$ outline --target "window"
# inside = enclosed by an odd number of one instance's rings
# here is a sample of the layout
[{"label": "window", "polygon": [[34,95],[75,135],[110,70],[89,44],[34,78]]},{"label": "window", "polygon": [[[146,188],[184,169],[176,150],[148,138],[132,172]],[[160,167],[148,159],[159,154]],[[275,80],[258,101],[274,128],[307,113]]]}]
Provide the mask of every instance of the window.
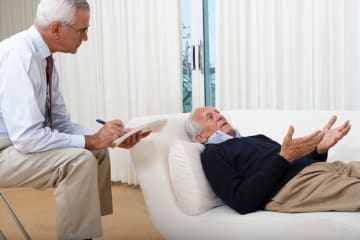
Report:
[{"label": "window", "polygon": [[183,112],[189,112],[194,107],[205,105],[214,106],[215,104],[215,0],[182,0],[182,50],[183,96]]}]

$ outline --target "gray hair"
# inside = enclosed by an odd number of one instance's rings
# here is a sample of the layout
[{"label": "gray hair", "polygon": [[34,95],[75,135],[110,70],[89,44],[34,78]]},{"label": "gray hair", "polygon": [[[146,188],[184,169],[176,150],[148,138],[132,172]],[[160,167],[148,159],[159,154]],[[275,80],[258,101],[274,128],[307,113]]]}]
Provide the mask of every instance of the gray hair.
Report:
[{"label": "gray hair", "polygon": [[76,12],[81,9],[88,10],[89,12],[90,8],[89,3],[85,0],[41,0],[37,7],[36,15],[35,20],[35,25],[41,28],[47,28],[52,22],[57,21],[64,25],[70,25],[74,23],[75,19]]},{"label": "gray hair", "polygon": [[185,129],[187,134],[190,138],[192,142],[198,142],[198,140],[196,138],[196,134],[202,133],[203,129],[200,125],[200,124],[193,120],[193,116],[195,112],[198,108],[196,108],[190,113],[187,120],[185,124]]}]

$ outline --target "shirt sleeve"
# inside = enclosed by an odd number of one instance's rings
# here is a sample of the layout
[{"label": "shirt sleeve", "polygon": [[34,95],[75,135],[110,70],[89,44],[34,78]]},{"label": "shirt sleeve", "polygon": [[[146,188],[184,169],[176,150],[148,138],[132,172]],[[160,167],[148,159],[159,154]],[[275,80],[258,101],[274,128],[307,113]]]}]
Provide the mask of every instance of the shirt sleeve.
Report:
[{"label": "shirt sleeve", "polygon": [[328,156],[328,152],[327,152],[323,154],[319,154],[316,149],[312,151],[309,155],[309,157],[315,160],[320,162],[324,162],[326,161]]},{"label": "shirt sleeve", "polygon": [[11,141],[16,149],[24,153],[37,152],[58,148],[77,147],[82,149],[85,145],[85,137],[79,134],[73,134],[63,133],[43,126],[45,118],[40,106],[44,101],[39,97],[46,87],[45,64],[33,56],[31,52],[12,50],[8,55],[6,60],[3,62],[5,70],[0,87],[0,96],[1,112],[4,124],[8,132]]}]

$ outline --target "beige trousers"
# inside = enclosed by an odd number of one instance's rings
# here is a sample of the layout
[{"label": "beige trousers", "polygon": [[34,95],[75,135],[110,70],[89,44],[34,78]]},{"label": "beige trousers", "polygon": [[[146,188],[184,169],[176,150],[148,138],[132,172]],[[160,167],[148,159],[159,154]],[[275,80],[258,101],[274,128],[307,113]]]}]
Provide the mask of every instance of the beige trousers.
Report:
[{"label": "beige trousers", "polygon": [[94,151],[92,152],[84,149],[76,148],[56,149],[38,153],[24,154],[17,151],[14,147],[10,146],[0,152],[0,187],[29,187],[38,189],[55,188],[56,212],[57,229],[58,239],[75,240],[100,237],[102,234],[101,215],[112,214],[112,201],[109,154],[107,150]]},{"label": "beige trousers", "polygon": [[360,211],[360,161],[352,162],[347,164],[340,161],[330,163],[324,162],[318,162],[306,167],[287,183],[273,199],[266,206],[266,210],[282,212],[305,212],[328,211]]}]

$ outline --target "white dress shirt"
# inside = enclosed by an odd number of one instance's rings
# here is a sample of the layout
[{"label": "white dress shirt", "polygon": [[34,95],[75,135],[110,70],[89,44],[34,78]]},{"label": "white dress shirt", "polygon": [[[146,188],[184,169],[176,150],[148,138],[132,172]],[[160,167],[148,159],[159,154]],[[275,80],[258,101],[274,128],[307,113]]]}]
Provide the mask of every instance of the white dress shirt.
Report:
[{"label": "white dress shirt", "polygon": [[0,140],[4,140],[9,139],[16,149],[24,153],[37,152],[58,148],[83,148],[85,144],[84,134],[93,134],[93,132],[86,129],[78,124],[72,122],[67,112],[63,98],[59,90],[59,80],[55,65],[52,76],[52,105],[53,131],[45,125],[47,80],[46,82],[46,59],[51,53],[48,47],[35,27],[33,26],[28,29],[0,42]]}]

